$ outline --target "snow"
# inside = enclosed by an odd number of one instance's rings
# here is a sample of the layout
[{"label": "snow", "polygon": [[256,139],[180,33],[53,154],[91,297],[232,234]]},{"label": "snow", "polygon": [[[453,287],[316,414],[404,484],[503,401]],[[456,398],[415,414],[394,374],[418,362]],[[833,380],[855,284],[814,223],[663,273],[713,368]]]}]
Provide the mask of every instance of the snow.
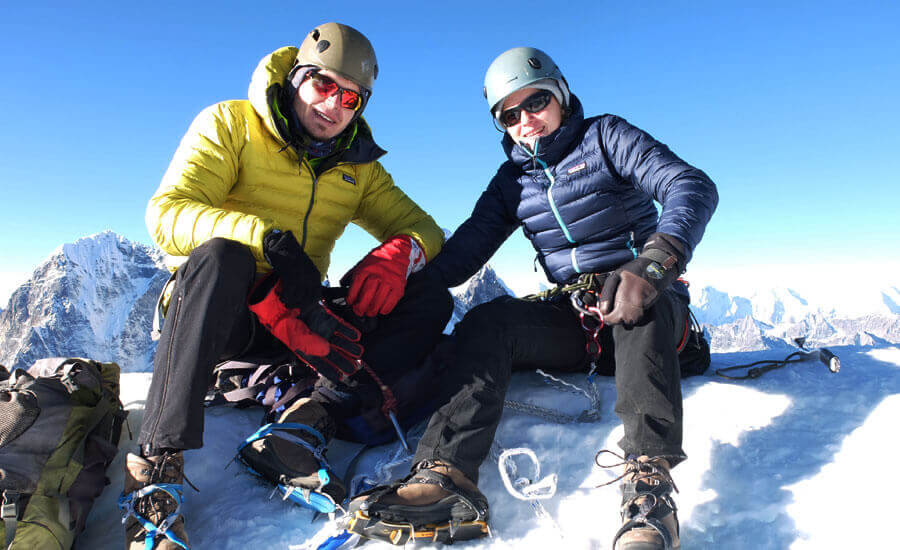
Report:
[{"label": "snow", "polygon": [[[882,344],[876,348],[848,346],[830,348],[841,358],[843,369],[835,375],[815,360],[791,365],[751,381],[733,382],[714,376],[713,369],[787,355],[783,350],[715,354],[709,373],[682,381],[685,404],[685,450],[690,458],[674,470],[684,548],[771,549],[814,549],[884,547],[886,535],[881,532],[881,513],[894,511],[892,496],[900,490],[900,478],[892,474],[890,462],[897,453],[896,421],[900,416],[900,346]],[[490,500],[492,538],[457,545],[464,548],[607,548],[618,525],[618,492],[615,485],[596,489],[617,475],[593,464],[594,453],[603,448],[614,450],[623,428],[614,413],[615,385],[612,378],[598,378],[602,419],[597,423],[558,425],[534,417],[506,412],[497,434],[503,447],[530,447],[540,460],[542,475],[559,475],[557,495],[542,502],[550,518],[538,519],[528,503],[516,500],[505,491],[495,463],[488,459],[481,469],[480,487]],[[236,464],[224,469],[242,439],[258,427],[259,411],[220,408],[207,411],[204,449],[187,452],[187,475],[201,492],[186,488],[187,521],[194,548],[308,548],[331,531],[326,517],[313,521],[313,513],[269,496],[271,490]],[[119,548],[123,534],[115,501],[121,489],[124,452],[135,447],[125,433],[118,458],[108,472],[113,484],[99,497],[80,545],[84,548]],[[548,386],[535,373],[516,374],[508,397],[577,414],[588,402]],[[150,378],[147,372],[123,374],[123,401],[131,411],[130,428],[136,435]],[[378,473],[378,467],[401,453],[395,444],[366,451],[356,472]],[[355,446],[338,442],[331,446],[330,459],[345,464]],[[583,375],[562,375],[563,380],[586,387]],[[384,544],[369,542],[366,548],[388,548]],[[403,475],[405,464],[394,469],[394,476]]]}]

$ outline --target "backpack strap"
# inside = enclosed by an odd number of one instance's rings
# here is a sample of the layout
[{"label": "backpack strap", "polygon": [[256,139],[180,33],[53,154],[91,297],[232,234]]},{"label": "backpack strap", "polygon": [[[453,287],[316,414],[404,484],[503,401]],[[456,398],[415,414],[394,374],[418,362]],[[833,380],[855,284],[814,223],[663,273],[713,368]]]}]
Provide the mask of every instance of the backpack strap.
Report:
[{"label": "backpack strap", "polygon": [[5,533],[5,538],[4,549],[8,549],[11,545],[15,536],[17,524],[19,494],[13,491],[5,490],[2,494],[2,507],[0,507],[0,517],[3,521]]}]

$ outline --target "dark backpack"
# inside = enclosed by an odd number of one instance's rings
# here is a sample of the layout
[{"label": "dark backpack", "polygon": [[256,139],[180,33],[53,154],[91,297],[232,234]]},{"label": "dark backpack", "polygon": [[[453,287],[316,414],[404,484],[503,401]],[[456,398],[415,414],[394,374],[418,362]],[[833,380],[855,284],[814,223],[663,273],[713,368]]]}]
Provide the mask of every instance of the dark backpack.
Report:
[{"label": "dark backpack", "polygon": [[104,473],[116,455],[121,430],[126,414],[119,399],[119,366],[114,363],[101,363],[87,359],[67,358],[50,358],[37,361],[28,371],[16,369],[0,385],[0,488],[2,492],[2,521],[0,536],[6,549],[70,549],[76,536],[83,530],[93,501],[109,482]]},{"label": "dark backpack", "polygon": [[681,374],[682,378],[703,374],[708,368],[711,362],[710,347],[703,331],[692,312],[689,309],[686,321],[685,334],[681,346],[679,346],[679,359]]}]

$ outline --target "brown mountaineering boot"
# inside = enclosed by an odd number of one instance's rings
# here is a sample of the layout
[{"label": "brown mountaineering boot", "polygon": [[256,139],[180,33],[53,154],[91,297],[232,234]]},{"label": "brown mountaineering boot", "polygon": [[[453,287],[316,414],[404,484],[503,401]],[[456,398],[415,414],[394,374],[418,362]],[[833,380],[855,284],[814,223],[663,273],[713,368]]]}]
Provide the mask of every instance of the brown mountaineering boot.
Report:
[{"label": "brown mountaineering boot", "polygon": [[[605,486],[621,479],[622,502],[620,511],[623,524],[613,538],[613,550],[680,550],[679,529],[676,506],[672,497],[672,492],[677,490],[670,473],[671,466],[668,459],[677,457],[658,456],[650,457],[645,455],[638,457],[629,457],[617,464],[605,466],[597,462],[601,467],[608,468],[625,465],[625,472]],[[610,451],[599,451],[597,457],[606,453],[622,458]]]},{"label": "brown mountaineering boot", "polygon": [[[384,495],[379,501],[386,505],[396,504],[403,506],[421,506],[433,504],[452,494],[437,484],[425,483],[410,483],[399,487],[395,492]],[[479,492],[477,486],[463,474],[461,470],[440,461],[424,462],[419,469],[426,469],[447,476],[460,488],[473,493]]]},{"label": "brown mountaineering boot", "polygon": [[[282,413],[274,427],[289,423],[298,424],[308,427],[310,431],[298,429],[274,430],[242,447],[239,452],[240,459],[256,473],[274,484],[320,492],[328,495],[336,503],[340,504],[346,496],[345,484],[328,468],[325,458],[325,447],[336,432],[335,423],[320,404],[308,398],[298,400]],[[327,473],[327,481],[320,478],[319,471],[324,469]]]},{"label": "brown mountaineering boot", "polygon": [[[145,550],[149,530],[155,550],[175,550],[189,548],[183,517],[180,512],[175,516],[181,497],[179,492],[184,479],[184,458],[182,452],[172,453],[168,452],[157,456],[143,457],[130,453],[126,456],[125,470],[124,493],[119,505],[127,512],[125,528],[125,545],[128,550]],[[137,493],[146,487],[157,484],[172,484],[180,486],[178,491],[171,489],[178,499],[173,494],[161,489],[152,490],[142,496]]]},{"label": "brown mountaineering boot", "polygon": [[388,485],[377,487],[355,498],[349,506],[347,530],[367,538],[386,541],[399,546],[411,540],[417,541],[442,542],[446,544],[487,536],[490,532],[488,526],[488,502],[477,486],[458,469],[446,463],[431,460],[427,460],[418,464],[408,477]]}]

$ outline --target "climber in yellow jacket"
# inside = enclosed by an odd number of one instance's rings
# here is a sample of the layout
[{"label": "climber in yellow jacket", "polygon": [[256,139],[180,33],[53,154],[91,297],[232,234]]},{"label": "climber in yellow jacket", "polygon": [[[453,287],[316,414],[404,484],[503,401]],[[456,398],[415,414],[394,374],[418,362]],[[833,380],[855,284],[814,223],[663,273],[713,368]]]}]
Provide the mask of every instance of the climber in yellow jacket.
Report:
[{"label": "climber in yellow jacket", "polygon": [[[347,420],[379,415],[402,436],[402,429],[427,414],[428,385],[407,383],[423,371],[421,365],[450,317],[453,303],[445,288],[417,272],[440,251],[444,235],[434,221],[395,184],[378,159],[384,155],[362,115],[372,93],[379,66],[369,40],[352,27],[331,22],[312,29],[299,47],[280,48],[262,60],[251,78],[248,100],[227,100],[204,109],[189,128],[148,207],[145,220],[152,237],[165,252],[180,259],[155,360],[154,371],[139,439],[139,453],[127,455],[123,508],[127,513],[126,546],[143,549],[148,539],[156,549],[188,548],[180,495],[184,471],[183,450],[202,447],[203,403],[214,367],[219,361],[252,351],[285,352],[320,374],[312,393],[287,405],[272,425],[242,447],[239,458],[257,474],[288,491],[295,489],[314,493],[320,506],[343,502],[347,489],[323,459],[326,444],[335,434],[350,438],[360,427],[348,428]],[[321,287],[335,242],[350,222],[360,225],[381,243],[340,279],[343,294]]]}]

